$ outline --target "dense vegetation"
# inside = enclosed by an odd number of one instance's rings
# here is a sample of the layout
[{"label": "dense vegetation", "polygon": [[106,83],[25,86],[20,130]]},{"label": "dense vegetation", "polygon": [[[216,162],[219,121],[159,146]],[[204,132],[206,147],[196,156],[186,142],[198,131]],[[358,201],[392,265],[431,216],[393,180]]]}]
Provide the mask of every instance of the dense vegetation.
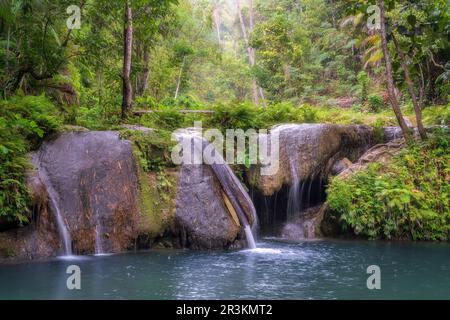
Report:
[{"label": "dense vegetation", "polygon": [[331,208],[337,213],[335,217],[341,221],[344,231],[351,231],[358,235],[366,236],[372,239],[448,240],[450,236],[450,155],[448,151],[450,147],[450,134],[448,130],[436,134],[426,141],[403,150],[387,167],[377,163],[371,165],[367,171],[360,172],[347,179],[338,177],[333,180],[328,190],[328,202]]},{"label": "dense vegetation", "polygon": [[27,215],[28,211],[28,200],[27,191],[25,185],[25,171],[30,167],[27,155],[29,151],[38,146],[40,142],[57,129],[61,123],[61,119],[54,104],[43,96],[15,96],[9,100],[0,102],[0,216],[0,220],[18,220],[20,223],[28,221]]},{"label": "dense vegetation", "polygon": [[[136,142],[143,170],[159,172],[169,165],[164,149],[170,144],[170,134],[175,128],[192,126],[195,120],[202,120],[204,127],[227,128],[268,128],[276,123],[289,122],[362,123],[378,127],[386,125],[404,125],[402,116],[408,117],[415,126],[450,123],[448,100],[450,89],[449,7],[446,0],[400,0],[370,1],[350,0],[84,0],[1,0],[0,8],[0,219],[23,223],[27,221],[28,198],[25,183],[25,171],[29,168],[27,154],[38,147],[41,142],[63,125],[76,125],[99,130],[118,128],[123,124],[137,124],[157,129],[152,143],[137,134],[123,131],[123,136]],[[372,13],[369,9],[374,3],[383,8],[381,28],[371,28]],[[181,109],[215,110],[214,114],[179,113]],[[139,109],[157,111],[138,117],[132,112]],[[411,146],[407,152],[414,153],[419,146]]]}]

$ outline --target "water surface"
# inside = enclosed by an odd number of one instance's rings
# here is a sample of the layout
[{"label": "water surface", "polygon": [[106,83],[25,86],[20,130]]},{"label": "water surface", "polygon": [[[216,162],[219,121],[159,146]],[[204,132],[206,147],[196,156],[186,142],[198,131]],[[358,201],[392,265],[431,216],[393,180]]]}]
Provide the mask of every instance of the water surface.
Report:
[{"label": "water surface", "polygon": [[[144,252],[110,255],[78,257],[74,259],[57,259],[49,261],[0,266],[0,299],[450,299],[450,243],[400,243],[320,240],[292,243],[270,240],[258,243],[258,249],[235,251],[219,251],[155,250]],[[66,268],[73,263],[81,268],[81,290],[68,290],[66,286]],[[366,270],[369,265],[378,265],[381,269],[381,290],[369,290],[366,285],[367,275]]]}]

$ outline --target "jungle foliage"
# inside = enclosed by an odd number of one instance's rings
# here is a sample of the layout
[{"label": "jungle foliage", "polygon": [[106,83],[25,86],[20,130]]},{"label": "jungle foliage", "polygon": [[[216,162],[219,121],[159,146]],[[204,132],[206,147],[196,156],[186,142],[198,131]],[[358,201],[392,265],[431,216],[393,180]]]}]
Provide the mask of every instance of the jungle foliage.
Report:
[{"label": "jungle foliage", "polygon": [[347,179],[337,177],[333,179],[328,189],[327,201],[339,220],[344,230],[372,239],[450,240],[450,155],[448,151],[450,147],[450,133],[447,129],[437,131],[426,141],[410,147],[404,150],[387,165],[377,163],[373,164],[366,170],[358,173]]},{"label": "jungle foliage", "polygon": [[[64,124],[76,125],[96,130],[117,129],[123,124],[137,124],[157,129],[154,144],[145,142],[145,137],[123,135],[139,143],[144,170],[152,171],[168,164],[163,151],[170,144],[170,133],[177,128],[194,126],[194,121],[202,120],[204,127],[249,129],[268,128],[277,123],[294,122],[318,122],[348,124],[368,124],[380,128],[384,125],[398,125],[391,107],[392,99],[386,91],[387,78],[393,79],[402,114],[418,125],[411,86],[426,124],[449,124],[450,56],[450,18],[448,2],[444,0],[399,0],[371,1],[350,0],[100,0],[1,0],[0,8],[0,219],[26,223],[28,198],[24,178],[28,166],[27,154]],[[380,30],[368,28],[369,6],[382,3],[385,7],[387,44],[384,49]],[[386,69],[383,49],[392,59],[392,75]],[[78,6],[80,15],[79,28],[68,28],[78,19],[72,5]],[[180,113],[185,110],[214,110],[213,114]],[[156,111],[141,117],[134,116],[133,111],[142,110]],[[405,64],[409,72],[410,82],[405,73]],[[151,160],[150,153],[159,155]]]}]

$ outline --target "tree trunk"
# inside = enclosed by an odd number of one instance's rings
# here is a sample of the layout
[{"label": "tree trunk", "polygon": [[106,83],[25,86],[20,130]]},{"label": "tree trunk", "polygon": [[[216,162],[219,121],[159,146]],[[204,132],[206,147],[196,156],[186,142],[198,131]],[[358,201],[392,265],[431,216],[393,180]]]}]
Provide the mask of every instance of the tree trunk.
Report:
[{"label": "tree trunk", "polygon": [[123,82],[122,91],[122,119],[126,118],[128,112],[130,111],[132,103],[132,87],[130,79],[131,68],[132,52],[133,31],[132,18],[132,12],[130,3],[127,0],[125,5],[124,24],[124,48],[123,65],[122,78]]},{"label": "tree trunk", "polygon": [[147,92],[148,88],[148,84],[150,75],[149,63],[150,57],[148,47],[149,46],[145,45],[143,55],[144,55],[143,60],[144,58],[144,70],[142,82],[142,88],[141,95],[143,95]]},{"label": "tree trunk", "polygon": [[384,0],[378,0],[378,5],[380,9],[380,17],[381,31],[380,29],[381,37],[381,43],[384,56],[385,65],[386,69],[386,77],[388,93],[389,99],[398,122],[401,128],[403,135],[408,143],[411,139],[409,129],[406,124],[401,111],[395,92],[394,82],[392,72],[392,66],[387,43],[386,24],[385,17]]},{"label": "tree trunk", "polygon": [[[254,15],[253,4],[253,0],[249,0],[249,31],[250,33],[253,31],[254,27]],[[262,100],[264,107],[266,107],[266,105],[264,93],[262,88],[258,86],[257,87],[258,91]],[[251,48],[252,59],[253,61],[253,66],[256,64],[255,49],[253,48]],[[256,81],[255,79],[255,83],[256,85]]]},{"label": "tree trunk", "polygon": [[405,54],[400,47],[397,39],[393,35],[393,41],[397,52],[400,58],[400,62],[403,69],[409,93],[411,97],[415,112],[416,120],[419,133],[422,140],[426,139],[427,135],[426,136],[426,131],[423,125],[422,120],[422,112],[416,96],[414,91],[414,87],[409,71],[407,63],[406,55]]},{"label": "tree trunk", "polygon": [[[140,38],[135,31],[134,38],[135,56],[134,61],[138,63],[142,62],[142,50]],[[136,73],[135,78],[135,85],[133,91],[133,99],[134,101],[135,97],[140,95],[141,94],[142,80],[142,76],[140,73]]]},{"label": "tree trunk", "polygon": [[217,35],[219,47],[222,51],[223,47],[223,46],[221,38],[220,27],[221,23],[219,9],[217,6],[213,11],[213,19],[215,24]]},{"label": "tree trunk", "polygon": [[[255,64],[255,58],[253,50],[250,46],[247,32],[240,5],[240,0],[236,0],[237,11],[243,36],[247,49],[247,53],[249,61],[250,67],[253,67]],[[253,77],[252,82],[252,98],[254,104],[259,104],[259,98],[258,87],[256,81]],[[252,12],[251,15],[253,14]]]},{"label": "tree trunk", "polygon": [[180,87],[182,74],[185,63],[186,57],[187,56],[183,56],[183,58],[179,73],[177,81],[176,91],[175,92],[174,99],[176,100],[178,96]]}]

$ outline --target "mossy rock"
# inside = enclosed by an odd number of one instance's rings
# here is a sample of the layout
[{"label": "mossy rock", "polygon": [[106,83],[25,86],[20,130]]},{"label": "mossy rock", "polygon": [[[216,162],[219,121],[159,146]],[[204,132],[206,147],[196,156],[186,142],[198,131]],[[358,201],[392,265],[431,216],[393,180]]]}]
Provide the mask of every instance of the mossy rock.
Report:
[{"label": "mossy rock", "polygon": [[11,242],[8,238],[1,234],[0,235],[0,258],[11,258],[16,256],[17,254],[16,250]]},{"label": "mossy rock", "polygon": [[140,212],[139,235],[145,235],[151,238],[162,237],[165,232],[170,226],[175,216],[176,204],[177,176],[177,171],[171,168],[159,173],[150,172],[146,173],[140,167],[139,172],[139,202]]}]

